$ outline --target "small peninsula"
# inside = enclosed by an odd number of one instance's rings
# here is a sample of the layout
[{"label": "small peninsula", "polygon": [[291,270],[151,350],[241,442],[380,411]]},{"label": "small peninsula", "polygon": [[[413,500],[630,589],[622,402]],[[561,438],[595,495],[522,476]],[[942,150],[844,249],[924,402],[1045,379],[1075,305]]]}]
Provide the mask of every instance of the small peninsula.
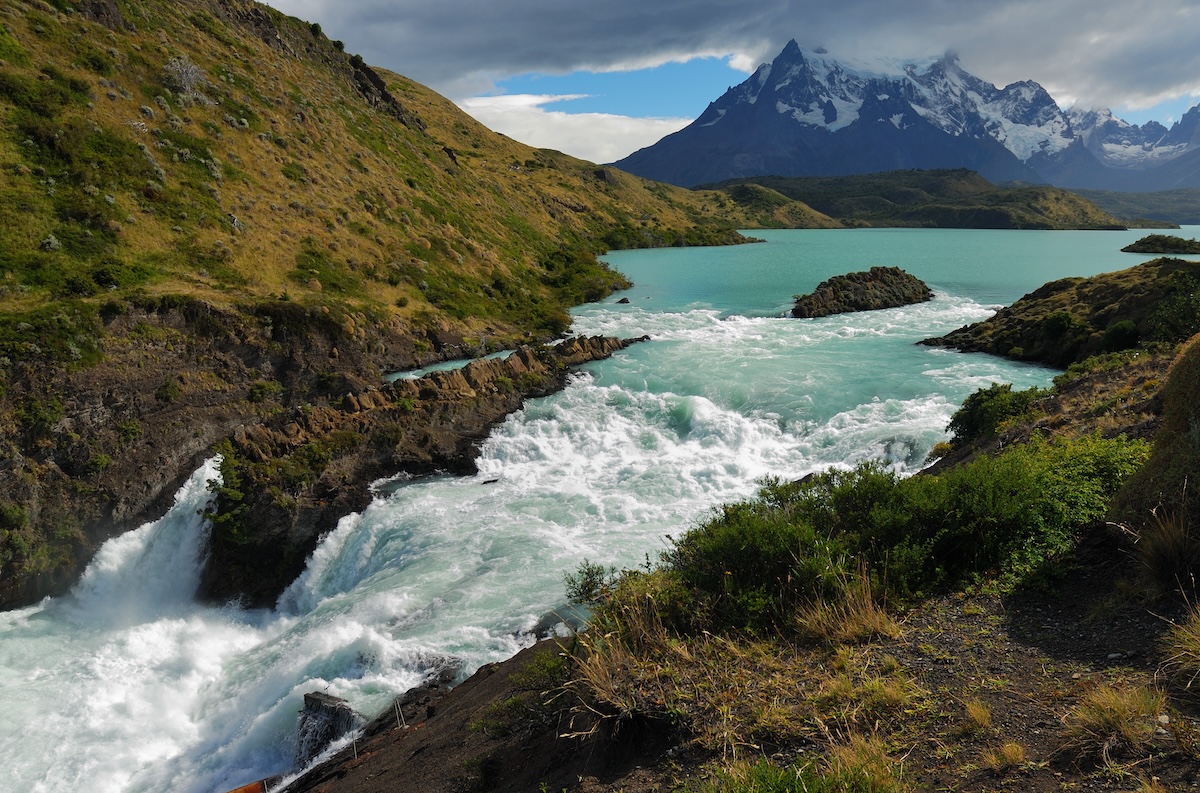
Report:
[{"label": "small peninsula", "polygon": [[817,318],[837,314],[891,308],[929,301],[934,293],[925,283],[897,267],[886,267],[876,266],[867,271],[855,272],[831,278],[821,283],[811,294],[794,296],[795,302],[791,315],[796,318]]},{"label": "small peninsula", "polygon": [[1122,271],[1085,278],[1065,278],[1043,285],[987,320],[959,328],[944,336],[922,340],[920,344],[953,348],[965,352],[984,352],[1017,360],[1030,361],[1063,368],[1096,355],[1129,349],[1144,341],[1178,344],[1198,332],[1195,305],[1200,264],[1173,258],[1159,258]]},{"label": "small peninsula", "polygon": [[1152,234],[1142,238],[1135,242],[1122,248],[1122,252],[1166,255],[1167,254],[1200,254],[1200,241],[1193,239],[1187,239],[1172,235]]}]

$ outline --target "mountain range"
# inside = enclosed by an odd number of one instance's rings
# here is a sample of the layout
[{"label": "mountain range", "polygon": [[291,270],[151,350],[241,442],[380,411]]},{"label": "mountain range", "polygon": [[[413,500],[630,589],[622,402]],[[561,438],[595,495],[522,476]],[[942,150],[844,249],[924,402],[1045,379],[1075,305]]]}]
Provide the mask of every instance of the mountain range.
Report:
[{"label": "mountain range", "polygon": [[954,53],[920,62],[838,60],[822,49],[804,50],[793,39],[771,63],[761,65],[746,81],[728,90],[687,127],[615,163],[617,167],[647,178],[688,186],[750,176],[835,176],[905,169],[971,168],[992,181],[1047,183],[1063,187],[1146,192],[1200,186],[1200,104],[1169,128],[1155,121],[1138,126],[1121,121],[1108,110],[1063,110],[1040,84],[1022,80],[1001,89],[965,71]]}]

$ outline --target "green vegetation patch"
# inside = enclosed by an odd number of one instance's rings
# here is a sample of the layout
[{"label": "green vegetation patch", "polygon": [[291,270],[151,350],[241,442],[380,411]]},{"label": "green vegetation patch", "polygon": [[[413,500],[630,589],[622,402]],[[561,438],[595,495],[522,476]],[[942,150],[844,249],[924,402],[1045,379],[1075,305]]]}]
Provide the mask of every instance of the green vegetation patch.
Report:
[{"label": "green vegetation patch", "polygon": [[348,296],[358,296],[364,293],[362,279],[348,269],[344,264],[336,262],[327,252],[316,246],[315,242],[310,241],[305,244],[296,258],[296,268],[289,274],[289,278],[298,284],[312,285],[313,280],[320,284],[319,289]]},{"label": "green vegetation patch", "polygon": [[721,507],[711,518],[674,541],[651,576],[662,578],[657,597],[665,622],[684,630],[743,630],[762,634],[794,631],[794,614],[805,604],[842,597],[859,569],[865,569],[874,591],[898,604],[990,579],[1006,586],[1044,576],[1072,547],[1081,532],[1102,522],[1117,488],[1145,461],[1149,448],[1145,442],[1094,436],[1072,441],[1035,439],[996,456],[984,456],[941,474],[903,478],[872,463],[847,471],[831,471],[794,482],[769,481],[754,500]]},{"label": "green vegetation patch", "polygon": [[0,60],[14,63],[18,65],[27,65],[29,61],[28,54],[15,38],[8,31],[3,25],[0,25]]},{"label": "green vegetation patch", "polygon": [[80,301],[67,300],[24,312],[0,312],[0,364],[37,358],[43,358],[72,366],[85,366],[101,360],[103,330],[95,307]]},{"label": "green vegetation patch", "polygon": [[1035,387],[1021,391],[1014,391],[1011,384],[993,383],[990,387],[978,390],[967,397],[960,409],[955,413],[947,429],[954,435],[953,444],[957,449],[976,441],[995,438],[1005,423],[1028,418],[1032,415],[1035,403],[1050,394],[1049,390]]},{"label": "green vegetation patch", "polygon": [[40,72],[46,79],[41,79],[10,70],[0,68],[0,97],[20,109],[34,113],[44,118],[54,117],[68,104],[86,102],[90,88],[86,81],[69,76],[53,66],[46,66]]}]

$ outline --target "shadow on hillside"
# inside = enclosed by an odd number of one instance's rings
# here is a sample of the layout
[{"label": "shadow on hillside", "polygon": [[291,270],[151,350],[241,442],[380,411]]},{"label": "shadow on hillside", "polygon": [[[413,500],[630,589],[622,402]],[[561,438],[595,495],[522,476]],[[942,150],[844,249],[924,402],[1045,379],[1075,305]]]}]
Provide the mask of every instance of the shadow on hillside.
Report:
[{"label": "shadow on hillside", "polygon": [[1063,577],[1044,587],[1023,587],[1002,600],[1010,636],[1052,658],[1079,663],[1096,670],[1112,667],[1156,668],[1161,662],[1160,641],[1170,624],[1184,614],[1184,603],[1170,600],[1149,602],[1137,596],[1134,587],[1127,585],[1137,579],[1136,563],[1111,536],[1098,533],[1082,541],[1073,559],[1066,562]]}]

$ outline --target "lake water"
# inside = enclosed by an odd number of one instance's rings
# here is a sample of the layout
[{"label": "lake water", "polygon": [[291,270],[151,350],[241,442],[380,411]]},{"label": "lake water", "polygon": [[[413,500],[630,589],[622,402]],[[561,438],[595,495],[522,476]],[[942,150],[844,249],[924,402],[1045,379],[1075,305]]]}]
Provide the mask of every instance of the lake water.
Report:
[{"label": "lake water", "polygon": [[[965,396],[994,381],[1045,386],[1055,372],[993,358],[916,346],[916,341],[985,317],[1048,280],[1120,269],[1148,258],[1118,253],[1139,232],[1006,232],[934,230],[756,231],[767,243],[727,248],[618,252],[607,259],[636,283],[632,290],[574,312],[576,333],[652,337],[603,362],[587,365],[562,393],[532,402],[498,428],[484,445],[477,475],[389,483],[369,508],[341,520],[273,611],[203,607],[193,600],[207,531],[197,514],[208,498],[204,483],[217,474],[213,462],[195,474],[165,518],[106,544],[72,594],[0,616],[0,762],[12,791],[223,791],[287,769],[294,755],[296,717],[305,691],[324,690],[371,714],[435,669],[454,664],[465,675],[483,663],[506,658],[531,641],[526,630],[564,605],[562,575],[584,559],[622,566],[638,566],[721,503],[750,496],[766,474],[788,478],[874,458],[905,474],[917,470]],[[830,276],[875,265],[898,265],[931,284],[937,298],[920,306],[815,320],[783,319],[792,297]]]}]

